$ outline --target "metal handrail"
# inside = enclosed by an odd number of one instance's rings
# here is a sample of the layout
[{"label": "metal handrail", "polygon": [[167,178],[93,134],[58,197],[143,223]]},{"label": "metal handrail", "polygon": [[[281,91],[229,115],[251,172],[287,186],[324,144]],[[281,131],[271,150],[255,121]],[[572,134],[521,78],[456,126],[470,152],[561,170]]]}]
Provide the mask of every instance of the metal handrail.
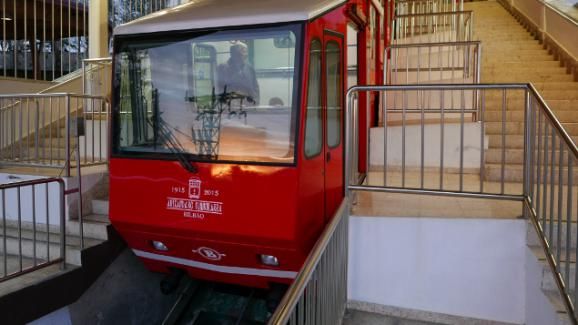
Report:
[{"label": "metal handrail", "polygon": [[80,61],[88,54],[88,1],[12,0],[4,0],[0,5],[0,10],[11,18],[0,21],[3,31],[0,37],[1,43],[5,46],[0,52],[0,74],[5,77],[10,77],[40,80],[52,80],[77,70],[80,66]]},{"label": "metal handrail", "polygon": [[[578,214],[572,205],[575,198],[573,182],[576,175],[573,170],[574,165],[578,165],[578,148],[563,126],[532,84],[502,84],[456,85],[437,84],[430,85],[355,86],[348,89],[347,96],[345,153],[350,158],[345,160],[345,175],[347,196],[353,190],[373,191],[487,199],[524,201],[524,215],[530,219],[537,233],[569,317],[573,324],[578,324],[577,312],[575,306],[578,301],[578,290],[573,290],[570,286],[570,250],[578,252],[578,248],[571,240],[571,228],[573,215]],[[422,158],[420,175],[416,177],[421,180],[421,186],[414,187],[404,184],[405,170],[405,116],[402,124],[401,141],[392,141],[401,144],[402,151],[401,186],[390,186],[387,182],[387,123],[384,123],[384,176],[383,185],[360,184],[358,176],[360,168],[355,164],[358,150],[356,124],[360,114],[370,114],[367,110],[363,112],[356,109],[357,93],[362,92],[396,92],[394,91],[417,92],[471,91],[480,94],[482,105],[482,113],[479,121],[480,129],[480,165],[485,164],[485,123],[484,116],[486,100],[493,100],[492,106],[494,113],[501,114],[501,130],[497,133],[501,138],[501,169],[500,192],[487,192],[484,188],[484,166],[480,167],[480,191],[465,190],[463,186],[464,121],[462,108],[461,119],[457,124],[460,130],[458,151],[460,158],[459,173],[460,181],[458,190],[448,190],[443,185],[443,154],[439,171],[440,177],[439,188],[424,187],[424,167],[423,163],[424,141],[423,117],[421,121],[421,148]],[[505,181],[504,176],[506,152],[507,124],[506,109],[514,109],[511,105],[519,105],[524,114],[523,177],[521,194],[505,194],[504,187]],[[440,119],[441,143],[440,153],[444,152],[443,135],[444,117]],[[566,226],[566,239],[562,239],[562,226]],[[562,254],[562,247],[566,248],[564,262]],[[384,117],[388,106],[384,105]],[[514,102],[506,104],[511,98]],[[369,170],[370,165],[366,165],[365,169]],[[557,227],[557,236],[553,233]],[[499,96],[489,96],[493,93]],[[507,96],[514,94],[513,98]],[[442,115],[444,110],[442,103]]]},{"label": "metal handrail", "polygon": [[568,147],[573,153],[574,157],[578,159],[578,147],[571,137],[560,122],[556,117],[552,110],[537,90],[534,85],[530,83],[527,86],[529,90],[542,107],[543,111],[550,122],[554,125],[555,129],[558,134],[563,140]]},{"label": "metal handrail", "polygon": [[[3,275],[0,280],[2,282],[13,278],[57,263],[61,263],[61,269],[65,269],[66,265],[66,246],[65,215],[65,182],[60,178],[45,178],[5,184],[0,184],[0,191],[2,194],[2,233],[3,247],[7,248],[7,234],[6,230],[7,224],[7,217],[6,213],[7,209],[6,191],[12,189],[17,190],[17,216],[19,239],[19,250],[18,254],[19,262],[19,270],[9,274],[7,257],[9,252],[5,248],[3,254]],[[22,236],[22,227],[21,188],[32,187],[32,197],[31,201],[32,211],[33,243],[33,265],[28,267],[23,267]],[[50,214],[48,194],[48,185],[56,182],[59,186],[59,208],[60,216],[59,220],[60,242],[60,257],[53,259],[50,256],[50,231],[49,226]],[[37,237],[37,223],[38,219],[36,213],[35,186],[45,184],[46,195],[45,199],[46,209],[46,258],[44,262],[38,262],[37,253],[38,238]]]},{"label": "metal handrail", "polygon": [[577,21],[573,18],[569,16],[565,13],[551,4],[543,0],[536,0],[541,3],[556,13],[563,18],[568,22],[578,27],[578,21]]},{"label": "metal handrail", "polygon": [[[94,80],[96,79],[98,83],[103,85],[102,89],[98,89],[97,95],[107,97],[110,95],[110,79],[111,71],[105,70],[112,65],[112,57],[107,57],[105,58],[95,58],[87,59],[83,60],[82,67],[82,88],[84,94],[92,94],[93,92]],[[90,82],[86,79],[90,75]],[[96,73],[97,78],[92,77]],[[89,91],[87,88],[88,85],[91,89]]]},{"label": "metal handrail", "polygon": [[[408,14],[397,15],[390,21],[391,39],[393,43],[397,43],[405,38],[426,35],[428,36],[427,41],[417,40],[421,43],[430,42],[457,41],[471,41],[473,38],[473,11],[470,10],[466,11],[456,11],[428,13]],[[441,32],[453,32],[449,35],[449,39],[439,39],[446,36],[439,32],[441,27],[449,27],[449,29],[442,29]],[[423,33],[424,27],[427,33]]]},{"label": "metal handrail", "polygon": [[453,11],[441,12],[429,13],[411,14],[407,14],[397,15],[394,17],[409,17],[430,16],[440,16],[457,15],[462,14],[473,15],[473,11],[471,10],[467,10],[463,11],[457,11],[459,12]]},{"label": "metal handrail", "polygon": [[[86,165],[105,164],[108,160],[108,151],[103,149],[105,144],[102,138],[108,134],[108,127],[103,127],[104,123],[108,124],[108,118],[102,119],[102,115],[109,115],[109,103],[107,98],[89,95],[79,95],[67,93],[52,93],[50,94],[18,94],[0,95],[0,107],[3,101],[19,101],[8,109],[0,111],[3,123],[0,127],[2,134],[0,146],[0,162],[5,165],[12,165],[65,168],[66,176],[70,176],[71,158],[72,158],[70,137],[74,137],[79,140],[81,135],[76,134],[78,123],[83,123],[90,132],[84,137],[83,160],[77,152],[78,164]],[[64,144],[64,153],[59,153],[59,145]],[[58,132],[63,126],[64,134]],[[72,123],[76,123],[74,127],[70,127]],[[80,145],[80,141],[75,142]]]},{"label": "metal handrail", "polygon": [[463,0],[456,1],[452,0],[400,0],[395,2],[394,13],[399,14],[404,12],[417,13],[422,12],[422,13],[445,12],[449,9],[452,11],[463,11]]},{"label": "metal handrail", "polygon": [[[384,65],[384,79],[388,85],[394,83],[391,77],[394,71],[407,71],[410,69],[408,56],[410,55],[409,51],[413,48],[418,49],[417,56],[417,67],[411,67],[412,70],[417,68],[417,72],[431,72],[434,67],[440,71],[447,70],[458,70],[462,69],[464,72],[464,84],[465,78],[473,72],[472,83],[479,84],[481,80],[481,64],[482,58],[481,41],[457,41],[455,42],[421,43],[401,44],[394,44],[386,47],[384,57],[391,58],[392,63],[389,65],[389,60],[385,60]],[[460,49],[466,51],[461,60],[459,55],[452,52],[447,53],[447,57],[443,59],[439,54],[442,48],[451,48],[451,52]],[[406,57],[406,65],[398,64],[400,51],[405,49]],[[438,49],[438,59],[432,61],[431,57],[432,53],[432,49]],[[421,60],[421,55],[427,55],[427,65],[420,64]],[[401,83],[396,79],[395,84],[406,84],[409,82]],[[414,84],[422,84],[419,79]],[[422,48],[428,49],[425,51],[421,51]]]},{"label": "metal handrail", "polygon": [[[326,227],[309,254],[296,278],[284,296],[275,312],[268,321],[269,325],[286,324],[291,320],[296,321],[290,324],[335,324],[338,322],[321,322],[318,317],[333,317],[340,320],[345,309],[346,297],[347,299],[346,285],[342,283],[343,287],[339,290],[336,289],[333,297],[328,297],[324,295],[312,293],[307,297],[309,301],[304,301],[303,295],[307,289],[316,290],[321,290],[320,285],[315,288],[308,287],[318,268],[323,258],[327,256],[327,252],[328,246],[342,245],[339,253],[331,254],[330,258],[342,258],[341,262],[346,268],[347,262],[347,231],[349,204],[349,199],[345,197],[330,222]],[[314,311],[314,307],[327,309],[336,314],[330,315],[323,315],[323,313]],[[336,299],[340,306],[331,306],[327,300],[324,306],[320,303],[322,299],[328,300],[332,299]],[[299,312],[300,316],[298,320],[296,318],[296,307],[301,303],[307,304],[306,308],[303,304]],[[336,240],[336,233],[341,231],[341,235],[345,234],[344,240]],[[331,287],[335,287],[336,283],[329,283],[330,281],[324,282]],[[345,272],[340,280],[345,282],[347,277]],[[326,263],[330,269],[335,266],[333,263]],[[315,313],[315,317],[310,315]]]}]

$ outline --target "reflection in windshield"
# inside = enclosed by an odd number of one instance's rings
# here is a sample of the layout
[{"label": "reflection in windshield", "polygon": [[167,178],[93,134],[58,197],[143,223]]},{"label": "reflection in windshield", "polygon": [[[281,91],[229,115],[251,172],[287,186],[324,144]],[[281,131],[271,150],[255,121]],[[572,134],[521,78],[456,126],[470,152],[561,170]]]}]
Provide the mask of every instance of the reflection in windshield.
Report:
[{"label": "reflection in windshield", "polygon": [[[240,31],[221,31],[188,36],[188,38],[170,41],[123,41],[116,52],[115,83],[119,94],[116,98],[115,153],[141,154],[152,153],[174,154],[174,148],[178,147],[179,152],[193,155],[190,159],[269,162],[293,162],[297,98],[294,94],[296,46],[300,32],[299,25]],[[169,138],[175,140],[172,145],[168,142]]]}]

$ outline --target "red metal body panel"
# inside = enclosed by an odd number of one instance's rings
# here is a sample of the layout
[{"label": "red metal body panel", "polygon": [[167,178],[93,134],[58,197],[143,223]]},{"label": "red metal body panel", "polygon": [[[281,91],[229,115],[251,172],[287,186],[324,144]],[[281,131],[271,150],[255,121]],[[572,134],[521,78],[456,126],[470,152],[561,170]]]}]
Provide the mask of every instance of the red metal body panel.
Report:
[{"label": "red metal body panel", "polygon": [[[258,254],[270,254],[278,257],[281,264],[273,270],[297,271],[306,256],[314,235],[310,230],[308,234],[298,228],[312,223],[299,221],[297,201],[298,179],[297,168],[242,165],[212,164],[197,164],[199,172],[191,175],[176,162],[127,159],[111,159],[110,208],[111,221],[133,249],[140,251],[153,251],[150,240],[158,240],[166,244],[170,250],[165,253],[156,251],[155,254],[164,254],[195,261],[228,267],[257,268],[269,269],[259,263]],[[184,267],[176,263],[162,263],[149,259],[147,264],[158,271],[168,271],[167,266]],[[223,255],[217,260],[209,259],[198,252],[203,246]],[[193,268],[187,268],[192,277],[207,278],[207,272]],[[199,195],[191,192],[190,180],[200,180]],[[277,278],[263,277],[261,285],[251,280],[245,284],[263,286]],[[226,276],[217,277],[217,281],[236,282]]]},{"label": "red metal body panel", "polygon": [[[184,269],[193,277],[214,281],[234,283],[257,287],[266,287],[272,282],[289,283],[297,273],[324,226],[337,208],[343,195],[343,153],[344,131],[342,125],[341,144],[334,149],[326,146],[326,127],[324,122],[324,148],[321,154],[310,159],[304,157],[305,118],[298,120],[299,140],[296,144],[297,157],[295,166],[269,166],[245,164],[195,163],[198,173],[188,172],[176,161],[118,158],[112,158],[110,162],[110,221],[149,269],[159,272],[168,272],[172,267]],[[341,6],[305,25],[303,67],[309,67],[309,46],[311,38],[341,40],[342,50],[342,107],[345,112],[346,58],[346,27],[345,6]],[[279,266],[264,266],[259,259],[259,254],[273,255],[279,259]],[[152,240],[164,242],[170,248],[166,252],[155,250],[151,245]],[[306,92],[301,93],[300,116],[304,117],[307,104]],[[307,70],[302,73],[301,89],[307,89]],[[361,74],[365,83],[367,76],[365,65],[360,63]],[[365,44],[360,43],[361,53],[365,52]],[[326,160],[329,152],[332,159]]]}]

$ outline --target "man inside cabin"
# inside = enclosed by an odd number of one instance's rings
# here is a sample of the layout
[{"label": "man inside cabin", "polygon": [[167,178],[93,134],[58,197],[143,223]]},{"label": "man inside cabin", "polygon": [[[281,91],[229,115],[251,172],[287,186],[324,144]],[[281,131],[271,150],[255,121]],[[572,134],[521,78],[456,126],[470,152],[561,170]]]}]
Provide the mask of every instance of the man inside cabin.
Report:
[{"label": "man inside cabin", "polygon": [[219,92],[236,93],[246,97],[246,101],[257,106],[259,102],[259,86],[256,77],[255,69],[247,62],[248,58],[248,48],[244,43],[238,42],[230,47],[230,58],[226,63],[222,64],[217,67],[218,81],[218,88]]}]

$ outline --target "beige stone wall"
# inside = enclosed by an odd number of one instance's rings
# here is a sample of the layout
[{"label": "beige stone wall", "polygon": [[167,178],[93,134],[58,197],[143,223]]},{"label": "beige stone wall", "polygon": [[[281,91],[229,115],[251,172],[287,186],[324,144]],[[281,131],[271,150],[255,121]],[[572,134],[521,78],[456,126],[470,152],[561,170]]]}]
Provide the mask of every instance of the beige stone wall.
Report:
[{"label": "beige stone wall", "polygon": [[30,80],[7,78],[0,78],[0,94],[4,95],[5,94],[30,93],[35,93],[47,88],[53,85],[53,82],[41,81]]}]

